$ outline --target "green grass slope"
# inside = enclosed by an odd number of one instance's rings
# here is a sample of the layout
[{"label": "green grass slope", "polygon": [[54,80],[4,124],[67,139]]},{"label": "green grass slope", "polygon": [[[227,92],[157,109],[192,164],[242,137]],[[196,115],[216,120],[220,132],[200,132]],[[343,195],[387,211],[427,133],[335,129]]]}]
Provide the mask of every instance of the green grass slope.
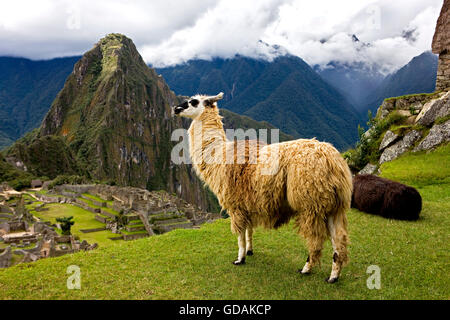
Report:
[{"label": "green grass slope", "polygon": [[[20,265],[7,269],[0,270],[0,299],[7,299],[350,299],[449,299],[450,240],[448,231],[450,227],[450,189],[449,172],[450,146],[447,145],[430,154],[408,154],[391,163],[382,164],[383,176],[416,186],[423,197],[423,209],[420,220],[414,222],[394,221],[352,210],[348,213],[351,242],[350,249],[351,262],[343,271],[340,281],[332,286],[323,281],[329,274],[331,266],[331,245],[327,242],[322,260],[322,266],[309,276],[302,276],[295,271],[303,265],[308,254],[304,241],[297,236],[291,224],[276,231],[257,230],[254,237],[255,255],[247,258],[247,264],[239,267],[230,264],[237,253],[236,238],[230,233],[229,220],[222,220],[202,226],[201,230],[178,230],[162,235],[134,241],[118,243],[106,248]],[[78,265],[81,269],[81,290],[67,290],[66,285],[67,277],[66,270],[69,265]],[[365,284],[369,276],[366,272],[369,265],[378,265],[381,271],[381,290],[369,290]]]},{"label": "green grass slope", "polygon": [[99,231],[91,233],[84,233],[80,230],[87,229],[104,228],[105,224],[95,220],[95,215],[91,212],[85,210],[76,206],[66,204],[53,203],[45,206],[50,210],[41,212],[32,211],[33,215],[45,221],[49,221],[52,223],[56,223],[56,218],[62,217],[73,216],[75,223],[71,229],[72,234],[80,237],[81,240],[86,240],[91,244],[96,243],[101,247],[106,247],[114,244],[114,242],[108,238],[111,237],[117,237],[118,235],[113,233],[109,230]]}]

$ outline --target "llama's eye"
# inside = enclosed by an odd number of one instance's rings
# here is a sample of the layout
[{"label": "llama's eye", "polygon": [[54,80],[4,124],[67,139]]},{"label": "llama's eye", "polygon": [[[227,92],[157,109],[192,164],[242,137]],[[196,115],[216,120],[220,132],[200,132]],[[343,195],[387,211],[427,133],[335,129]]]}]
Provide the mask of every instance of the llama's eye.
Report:
[{"label": "llama's eye", "polygon": [[190,101],[190,103],[193,107],[197,107],[197,106],[199,103],[200,102],[196,99],[194,99]]}]

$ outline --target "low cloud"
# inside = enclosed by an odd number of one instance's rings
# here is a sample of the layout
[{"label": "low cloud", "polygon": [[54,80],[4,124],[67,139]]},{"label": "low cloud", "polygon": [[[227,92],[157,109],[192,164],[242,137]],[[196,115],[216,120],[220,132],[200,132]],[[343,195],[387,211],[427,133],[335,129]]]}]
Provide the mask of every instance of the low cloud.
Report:
[{"label": "low cloud", "polygon": [[[370,66],[381,66],[386,73],[402,66],[415,56],[431,48],[431,42],[436,22],[443,0],[348,0],[344,2],[329,0],[302,1],[298,0],[263,0],[253,1],[231,0],[197,0],[186,2],[171,0],[138,1],[106,0],[92,1],[82,0],[75,2],[66,0],[58,1],[47,0],[37,1],[16,0],[0,2],[0,55],[22,56],[34,59],[42,59],[81,54],[89,49],[103,36],[112,32],[122,33],[133,39],[144,58],[147,62],[156,66],[163,66],[181,63],[193,58],[208,59],[216,56],[227,58],[238,54],[270,60],[285,52],[272,45],[279,45],[292,54],[299,56],[312,65],[318,64],[324,66],[331,61],[346,63],[364,63]],[[360,40],[355,41],[354,34]]]},{"label": "low cloud", "polygon": [[[316,10],[321,13],[320,17],[311,15],[307,7],[299,1],[293,3],[284,7],[279,20],[267,30],[264,39],[270,43],[279,43],[292,53],[305,59],[309,64],[325,66],[328,62],[333,61],[350,64],[355,63],[366,63],[369,67],[378,65],[386,74],[404,65],[413,57],[423,52],[431,49],[431,43],[437,18],[442,4],[441,0],[422,1],[418,0],[402,1],[357,1],[343,8],[342,2],[336,2],[327,7],[328,1],[322,0],[316,0],[314,5]],[[414,37],[406,38],[404,34],[413,31]],[[354,34],[359,41],[354,41]],[[346,10],[349,6],[353,10]],[[340,16],[339,20],[333,17]],[[321,12],[320,7],[324,8]]]}]

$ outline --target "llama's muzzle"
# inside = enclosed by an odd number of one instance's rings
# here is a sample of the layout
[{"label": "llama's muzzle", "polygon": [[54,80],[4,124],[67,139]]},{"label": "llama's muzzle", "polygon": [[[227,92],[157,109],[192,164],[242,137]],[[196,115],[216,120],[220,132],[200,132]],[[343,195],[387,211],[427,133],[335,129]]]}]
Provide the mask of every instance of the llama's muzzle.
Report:
[{"label": "llama's muzzle", "polygon": [[182,107],[176,106],[173,108],[173,112],[176,116],[177,115],[183,111],[184,109]]},{"label": "llama's muzzle", "polygon": [[188,103],[189,102],[185,101],[184,102],[178,105],[173,107],[173,113],[176,115],[180,114],[183,111],[189,107]]}]

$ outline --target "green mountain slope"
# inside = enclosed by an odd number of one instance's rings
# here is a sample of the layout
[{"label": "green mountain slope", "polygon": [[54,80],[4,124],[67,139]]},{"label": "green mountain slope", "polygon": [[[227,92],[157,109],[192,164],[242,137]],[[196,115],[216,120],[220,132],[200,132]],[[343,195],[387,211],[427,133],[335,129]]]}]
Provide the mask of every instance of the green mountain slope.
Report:
[{"label": "green mountain slope", "polygon": [[19,159],[27,166],[27,172],[31,173],[35,176],[43,176],[53,178],[61,174],[74,175],[82,175],[87,173],[78,165],[78,161],[73,151],[68,146],[63,137],[51,135],[47,135],[35,138],[32,133],[15,143],[13,147],[7,154],[8,158]]},{"label": "green mountain slope", "polygon": [[[15,144],[7,150],[6,156],[21,161],[34,173],[45,171],[51,179],[57,174],[71,174],[74,168],[65,161],[51,161],[51,158],[71,159],[63,154],[63,149],[76,158],[73,164],[87,173],[89,177],[103,181],[113,181],[117,184],[135,186],[155,190],[164,189],[170,192],[176,192],[184,199],[205,209],[212,209],[209,195],[200,182],[187,165],[172,165],[170,158],[171,150],[175,143],[170,140],[172,131],[183,126],[182,120],[171,117],[171,107],[178,99],[157,74],[145,64],[131,40],[119,34],[111,34],[101,40],[75,64],[73,73],[67,78],[64,88],[60,91],[38,130]],[[34,147],[41,141],[51,142],[45,149],[38,147],[37,152],[50,149],[54,152],[42,152],[43,157],[32,157]],[[43,163],[52,164],[50,173]]]},{"label": "green mountain slope", "polygon": [[7,162],[1,152],[0,154],[0,183],[4,181],[8,181],[9,186],[15,189],[21,189],[25,187],[30,187],[31,180],[33,179],[33,175],[27,172],[18,169],[14,167],[14,166]]},{"label": "green mountain slope", "polygon": [[34,61],[22,58],[6,57],[0,57],[0,149],[10,144],[28,131],[39,126],[41,122],[51,105],[57,94],[62,88],[67,77],[72,71],[75,63],[80,57],[59,58],[50,60],[40,61]]},{"label": "green mountain slope", "polygon": [[[0,271],[0,299],[249,299],[447,299],[450,282],[447,269],[450,256],[448,233],[450,226],[450,188],[448,160],[450,156],[450,146],[446,145],[431,153],[423,152],[406,156],[382,165],[383,176],[416,186],[423,197],[423,208],[420,219],[415,222],[390,220],[352,210],[348,213],[350,237],[350,264],[344,268],[340,281],[332,286],[323,281],[329,274],[332,258],[330,242],[326,243],[321,267],[307,277],[299,275],[296,271],[306,260],[307,250],[303,241],[298,238],[292,224],[275,231],[256,230],[254,237],[254,256],[248,257],[246,265],[235,267],[231,263],[237,253],[236,239],[230,232],[228,219],[204,225],[198,230],[177,230],[163,235],[113,245],[107,248],[55,258],[40,260],[34,263],[16,266]],[[69,265],[78,265],[81,271],[81,290],[68,290],[66,286],[67,278],[66,270]],[[377,265],[381,270],[381,290],[371,290],[367,289],[367,267]],[[421,167],[415,166],[419,162],[427,165],[423,176]]]},{"label": "green mountain slope", "polygon": [[327,83],[317,74],[300,58],[292,56],[282,56],[270,62],[238,56],[232,59],[194,60],[182,65],[157,69],[176,93],[186,95],[192,95],[198,93],[206,93],[210,94],[222,91],[226,94],[222,106],[227,109],[237,113],[249,116],[256,120],[268,122],[295,138],[304,137],[314,137],[331,142],[341,149],[348,147],[357,139],[356,127],[360,120],[359,115],[345,98],[335,89]]}]

